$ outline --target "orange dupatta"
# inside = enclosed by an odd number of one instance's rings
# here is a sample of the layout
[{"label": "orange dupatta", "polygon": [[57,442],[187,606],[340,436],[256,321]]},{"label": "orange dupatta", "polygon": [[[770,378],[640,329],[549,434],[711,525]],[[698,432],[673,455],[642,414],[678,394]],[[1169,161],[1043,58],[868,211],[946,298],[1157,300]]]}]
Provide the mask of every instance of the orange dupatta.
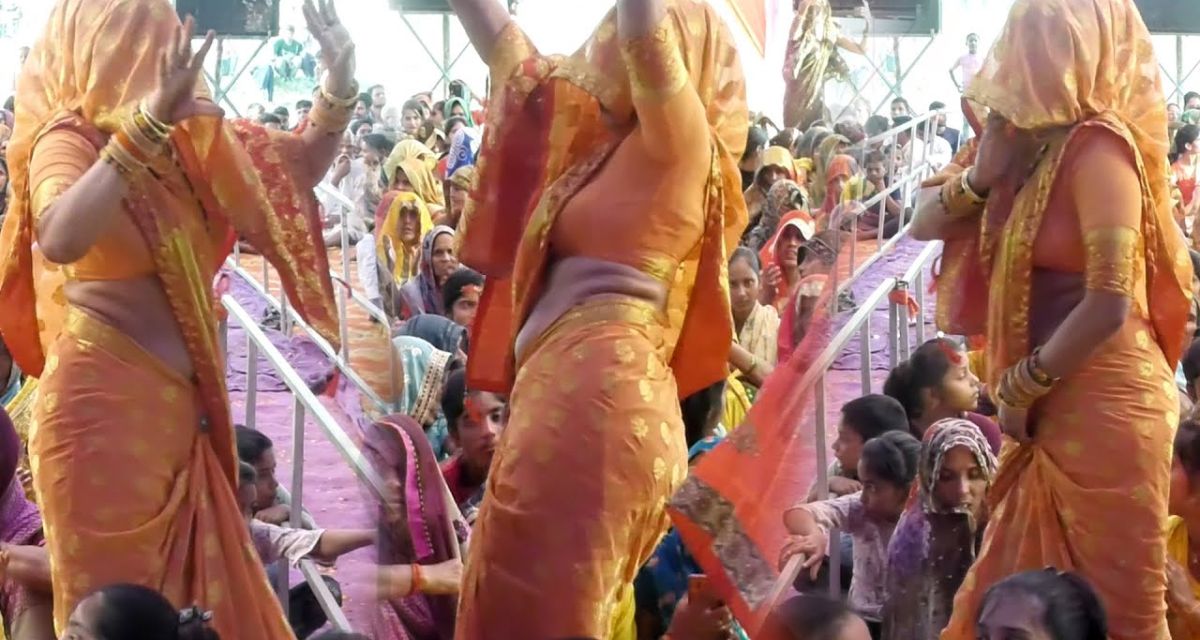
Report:
[{"label": "orange dupatta", "polygon": [[[145,175],[133,181],[125,204],[153,252],[159,275],[195,366],[197,383],[223,470],[236,487],[236,464],[223,367],[224,355],[219,349],[212,279],[224,256],[220,250],[232,229],[256,247],[277,269],[291,302],[333,345],[337,343],[337,315],[327,259],[321,244],[317,205],[311,191],[297,182],[293,168],[303,162],[303,149],[298,138],[245,123],[196,118],[176,127],[171,144],[181,168],[206,213],[204,221],[180,218],[186,209],[158,182]],[[20,367],[33,376],[42,374],[46,348],[62,329],[66,306],[61,269],[48,263],[36,248],[28,169],[35,143],[43,132],[70,119],[78,129],[93,129],[102,137],[115,131],[124,114],[157,84],[158,55],[168,47],[180,21],[166,0],[61,0],[52,12],[44,34],[25,62],[19,83],[15,134],[8,148],[13,198],[0,237],[0,330]]]},{"label": "orange dupatta", "polygon": [[[585,184],[636,125],[629,78],[620,53],[615,10],[608,15],[581,50],[568,58],[541,56],[513,21],[503,32],[490,61],[494,98],[478,164],[478,185],[460,223],[460,258],[489,277],[474,331],[482,339],[472,340],[468,371],[472,387],[507,394],[516,373],[512,346],[517,332],[539,294],[548,257],[545,242],[561,208]],[[712,154],[710,175],[706,189],[706,231],[700,247],[681,264],[684,282],[695,282],[695,287],[674,287],[668,303],[671,331],[680,333],[671,364],[683,397],[727,376],[727,352],[702,347],[716,331],[734,336],[725,275],[728,247],[735,246],[747,219],[737,162],[745,143],[747,127],[744,81],[729,33],[709,5],[691,0],[674,0],[667,19],[674,22],[693,85],[708,108]]]}]

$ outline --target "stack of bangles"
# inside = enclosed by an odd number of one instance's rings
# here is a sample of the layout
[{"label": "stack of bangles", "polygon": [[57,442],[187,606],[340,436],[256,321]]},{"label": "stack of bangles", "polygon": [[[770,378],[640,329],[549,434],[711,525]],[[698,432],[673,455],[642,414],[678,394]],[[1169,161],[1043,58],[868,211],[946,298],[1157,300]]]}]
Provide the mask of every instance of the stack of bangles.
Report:
[{"label": "stack of bangles", "polygon": [[996,392],[996,399],[1005,407],[1016,409],[1026,409],[1032,406],[1036,401],[1050,392],[1057,380],[1046,373],[1039,363],[1037,349],[1033,354],[1023,359],[1004,373]]},{"label": "stack of bangles", "polygon": [[942,186],[939,193],[939,200],[949,216],[953,218],[965,218],[982,214],[988,198],[977,193],[970,185],[970,169],[964,169],[958,176],[954,176],[947,180]]},{"label": "stack of bangles", "polygon": [[146,169],[164,156],[174,127],[164,123],[150,114],[143,103],[126,118],[101,152],[101,159],[125,178],[133,177]]},{"label": "stack of bangles", "polygon": [[359,98],[358,87],[357,83],[352,83],[349,97],[339,97],[334,95],[322,86],[318,93],[315,103],[308,116],[310,124],[318,131],[322,133],[340,135],[348,128],[352,118],[355,105]]}]

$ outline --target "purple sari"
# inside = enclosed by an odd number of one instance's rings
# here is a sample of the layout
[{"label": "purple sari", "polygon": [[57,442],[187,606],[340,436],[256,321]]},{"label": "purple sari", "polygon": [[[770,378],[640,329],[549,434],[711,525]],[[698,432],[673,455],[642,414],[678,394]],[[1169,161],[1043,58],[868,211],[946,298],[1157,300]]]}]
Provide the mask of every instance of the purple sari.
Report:
[{"label": "purple sari", "polygon": [[[0,407],[0,484],[3,488],[3,494],[0,498],[0,543],[19,546],[44,546],[42,521],[38,507],[28,500],[16,476],[16,472],[23,445],[7,413]],[[29,587],[9,579],[0,580],[0,610],[6,627],[10,627],[30,604]]]},{"label": "purple sari", "polygon": [[[399,494],[379,506],[379,565],[384,566],[415,564],[432,565],[450,560],[459,535],[447,525],[447,507],[441,487],[443,480],[432,449],[421,425],[406,415],[392,415],[384,418],[368,427],[364,441],[365,451],[388,487],[399,487]],[[375,630],[377,637],[411,640],[453,640],[457,598],[452,596],[430,596],[417,594],[406,598],[380,601]]]}]

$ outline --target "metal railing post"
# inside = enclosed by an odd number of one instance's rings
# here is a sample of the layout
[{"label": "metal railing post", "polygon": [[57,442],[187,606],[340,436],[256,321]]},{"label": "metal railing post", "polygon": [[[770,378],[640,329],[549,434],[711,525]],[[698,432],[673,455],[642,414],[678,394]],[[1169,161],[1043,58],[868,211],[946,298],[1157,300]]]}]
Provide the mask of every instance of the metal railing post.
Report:
[{"label": "metal railing post", "polygon": [[871,336],[871,323],[870,316],[867,316],[860,331],[860,357],[861,393],[864,395],[872,393],[871,367],[872,369]]},{"label": "metal railing post", "polygon": [[911,340],[909,330],[909,308],[907,303],[908,289],[908,283],[902,280],[897,280],[895,290],[903,295],[898,296],[899,300],[893,303],[897,307],[900,355],[903,361],[911,358]]},{"label": "metal railing post", "polygon": [[258,370],[258,347],[251,335],[247,331],[247,381],[245,414],[245,426],[251,429],[256,429]]},{"label": "metal railing post", "polygon": [[[899,352],[899,335],[900,331],[898,310],[896,304],[889,301],[888,305],[889,327],[888,333],[889,361],[889,368],[893,369],[900,363]],[[899,282],[892,280],[892,286],[893,292],[897,287]]]}]

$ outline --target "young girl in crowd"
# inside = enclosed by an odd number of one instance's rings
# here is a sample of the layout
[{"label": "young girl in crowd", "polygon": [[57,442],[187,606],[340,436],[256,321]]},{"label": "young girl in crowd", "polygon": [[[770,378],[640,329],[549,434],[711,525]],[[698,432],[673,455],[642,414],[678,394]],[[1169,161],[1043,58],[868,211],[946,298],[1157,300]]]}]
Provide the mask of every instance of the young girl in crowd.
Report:
[{"label": "young girl in crowd", "polygon": [[976,555],[986,520],[985,497],[997,471],[997,462],[986,439],[972,422],[957,417],[938,421],[926,431],[919,466],[917,489],[894,531],[888,548],[887,567],[887,601],[884,607],[883,636],[886,640],[936,640],[949,619],[955,595]]},{"label": "young girl in crowd", "polygon": [[874,634],[878,631],[885,600],[887,547],[894,528],[903,511],[913,481],[916,477],[921,443],[906,432],[891,431],[867,442],[862,451],[858,466],[858,476],[863,488],[860,492],[820,502],[798,505],[784,513],[784,524],[793,537],[784,547],[782,558],[784,565],[796,554],[804,555],[803,566],[814,580],[829,549],[830,530],[837,528],[850,533],[854,543],[854,570],[849,592],[849,606],[872,627]]},{"label": "young girl in crowd", "polygon": [[807,594],[791,598],[775,609],[767,623],[768,637],[790,640],[869,640],[871,636],[868,628],[862,619],[841,601],[818,595]]},{"label": "young girl in crowd", "polygon": [[220,636],[208,626],[213,614],[192,607],[181,612],[175,609],[166,598],[154,590],[141,586],[126,584],[119,584],[103,588],[80,601],[70,616],[63,636],[64,640],[127,640],[131,638],[143,638],[155,640],[220,640]]},{"label": "young girl in crowd", "polygon": [[1097,594],[1089,584],[1079,575],[1048,568],[1043,570],[1029,571],[1012,576],[994,585],[984,596],[977,621],[977,640],[1009,640],[1013,638],[1023,638],[1053,640],[1106,640],[1108,631],[1106,614]]},{"label": "young girl in crowd", "polygon": [[1193,246],[1196,246],[1194,218],[1200,203],[1196,198],[1197,180],[1200,176],[1200,127],[1189,124],[1181,127],[1175,134],[1171,157],[1172,163],[1172,180],[1179,193],[1180,198],[1175,210],[1176,220],[1185,231],[1193,233]]},{"label": "young girl in crowd", "polygon": [[907,413],[913,435],[921,439],[930,425],[947,418],[964,418],[974,423],[987,440],[993,452],[999,454],[1001,442],[1000,428],[992,421],[976,412],[980,398],[980,381],[971,370],[966,351],[962,346],[946,338],[935,338],[920,346],[909,359],[893,369],[885,382],[884,393],[900,401]]},{"label": "young girl in crowd", "polygon": [[1170,515],[1167,527],[1168,544],[1167,583],[1168,624],[1174,640],[1189,640],[1200,639],[1200,578],[1197,574],[1192,539],[1200,540],[1200,422],[1186,418],[1180,424],[1175,437],[1170,488],[1169,507]]}]

